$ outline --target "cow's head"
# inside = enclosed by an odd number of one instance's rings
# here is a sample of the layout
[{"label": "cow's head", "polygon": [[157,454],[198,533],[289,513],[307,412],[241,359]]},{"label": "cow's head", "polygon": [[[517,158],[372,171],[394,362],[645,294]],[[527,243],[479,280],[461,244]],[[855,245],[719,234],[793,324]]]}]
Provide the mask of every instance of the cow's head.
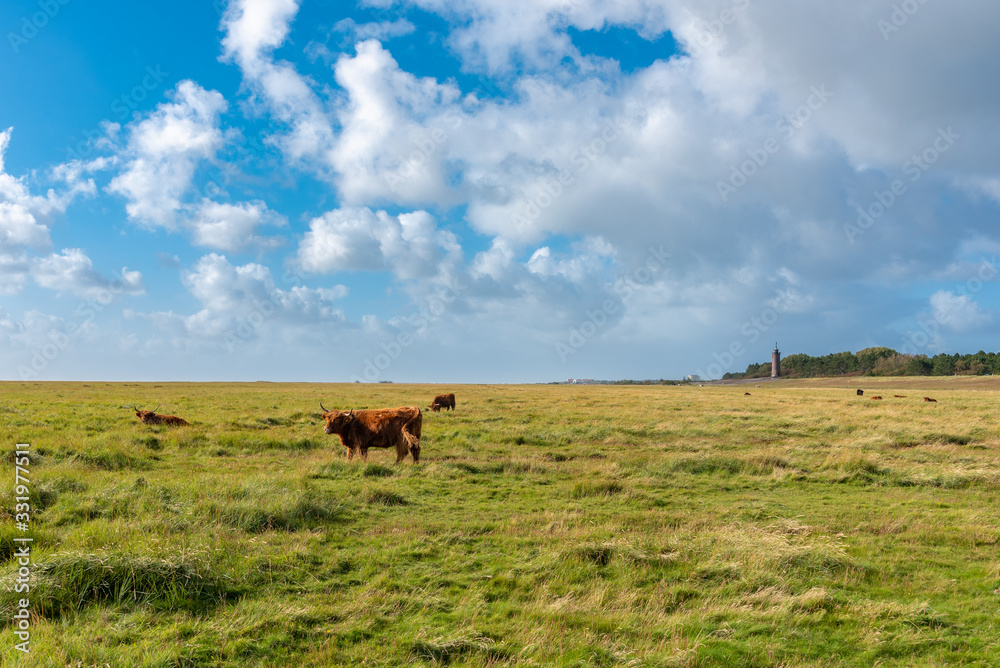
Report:
[{"label": "cow's head", "polygon": [[344,430],[354,419],[353,410],[349,411],[333,411],[326,409],[321,403],[320,405],[323,412],[322,416],[326,423],[324,430],[326,434],[341,434]]},{"label": "cow's head", "polygon": [[158,406],[152,410],[144,410],[137,408],[134,404],[133,408],[136,416],[144,423],[145,423],[155,415],[155,410],[158,409]]}]

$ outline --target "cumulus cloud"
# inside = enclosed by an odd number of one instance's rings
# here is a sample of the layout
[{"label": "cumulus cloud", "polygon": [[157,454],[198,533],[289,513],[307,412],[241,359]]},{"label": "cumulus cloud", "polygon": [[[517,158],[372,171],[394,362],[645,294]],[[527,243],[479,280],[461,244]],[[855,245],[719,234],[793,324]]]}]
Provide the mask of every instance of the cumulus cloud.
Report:
[{"label": "cumulus cloud", "polygon": [[160,104],[148,118],[129,126],[129,137],[124,153],[127,161],[123,171],[111,181],[108,191],[127,198],[126,211],[132,220],[142,226],[175,229],[178,211],[182,208],[184,196],[190,191],[196,168],[203,162],[213,159],[224,144],[224,135],[220,127],[220,116],[229,107],[221,93],[206,90],[190,80],[180,82],[172,94],[172,102]]},{"label": "cumulus cloud", "polygon": [[393,38],[410,34],[416,30],[415,24],[402,18],[391,21],[386,21],[362,23],[358,23],[351,18],[347,18],[337,22],[333,27],[333,32],[343,35],[345,39],[343,45],[348,45],[372,39],[382,42]]},{"label": "cumulus cloud", "polygon": [[103,294],[142,294],[145,290],[140,272],[130,271],[124,266],[116,278],[110,279],[94,270],[92,261],[80,249],[65,249],[61,252],[37,259],[32,266],[32,274],[37,283],[43,287],[59,292],[68,292],[85,297],[97,297]]},{"label": "cumulus cloud", "polygon": [[567,58],[579,60],[580,55],[565,30],[569,25],[582,30],[600,30],[609,25],[623,25],[636,28],[644,37],[651,38],[666,32],[667,26],[663,3],[655,0],[458,0],[409,0],[408,4],[442,15],[452,21],[455,27],[449,38],[449,45],[462,56],[465,66],[492,73],[501,73],[516,67],[525,67],[531,70],[560,66]]},{"label": "cumulus cloud", "polygon": [[[291,260],[311,275],[366,271],[386,272],[405,284],[420,283],[415,304],[444,279],[465,286],[447,312],[462,315],[469,330],[518,326],[537,342],[561,336],[605,298],[619,298],[622,308],[595,336],[660,345],[665,340],[727,350],[733,341],[750,344],[740,328],[761,314],[780,310],[779,326],[812,346],[818,321],[827,340],[878,338],[884,323],[907,315],[889,296],[893,289],[948,270],[970,242],[986,248],[995,243],[997,90],[986,86],[996,54],[990,29],[1000,18],[1000,6],[980,1],[953,8],[926,3],[896,31],[879,26],[893,11],[891,3],[848,2],[791,7],[775,0],[705,3],[692,0],[518,0],[409,0],[393,4],[440,14],[451,26],[446,42],[465,73],[484,75],[508,94],[484,99],[453,79],[416,76],[393,57],[391,38],[412,27],[402,21],[361,24],[345,19],[334,28],[354,42],[330,59],[333,72],[298,72],[289,35],[300,4],[294,0],[233,0],[222,20],[223,59],[240,67],[250,99],[247,108],[273,119],[274,140],[292,165],[335,187],[336,209],[313,217]],[[195,243],[229,253],[272,244],[258,233],[269,222],[266,207],[255,199],[241,204],[205,203],[189,217]],[[672,32],[687,53],[624,72],[578,50],[574,30],[602,30],[610,26],[632,29],[648,39]],[[218,289],[220,285],[267,285],[263,265],[224,266],[216,260],[193,273],[208,292],[189,284],[206,309],[182,329],[229,325],[247,295]],[[967,332],[989,320],[986,308],[942,290],[931,299],[931,310]],[[673,251],[668,266],[626,294],[614,288],[662,244]],[[466,264],[458,238],[466,233],[486,246]],[[983,208],[969,212],[946,203],[965,196]],[[429,212],[469,229],[443,230]],[[875,297],[860,281],[881,283]],[[927,43],[948,44],[941,53],[926,50]]]},{"label": "cumulus cloud", "polygon": [[238,0],[229,3],[222,21],[222,27],[226,33],[222,43],[227,57],[236,59],[241,68],[251,74],[256,73],[260,58],[283,43],[288,33],[291,22],[298,10],[298,0]]},{"label": "cumulus cloud", "polygon": [[310,222],[310,227],[299,247],[296,261],[304,271],[323,274],[347,271],[388,271],[403,280],[433,277],[439,274],[445,265],[453,265],[461,259],[461,249],[454,234],[438,228],[433,217],[424,210],[392,216],[384,211],[375,212],[367,208],[346,208],[328,212]]},{"label": "cumulus cloud", "polygon": [[30,278],[44,288],[59,292],[91,297],[113,288],[113,293],[138,294],[144,290],[140,273],[123,268],[118,278],[109,278],[94,269],[91,259],[78,249],[66,249],[46,255],[37,254],[51,248],[53,244],[48,226],[42,221],[64,211],[78,194],[90,195],[95,192],[94,181],[80,177],[85,173],[103,169],[105,163],[98,161],[87,164],[75,162],[57,166],[51,174],[68,186],[60,193],[51,188],[44,197],[31,194],[26,180],[6,173],[4,169],[4,155],[11,137],[12,128],[0,133],[0,277],[0,294],[16,294],[22,291]]},{"label": "cumulus cloud", "polygon": [[297,0],[233,0],[228,6],[220,25],[225,35],[222,42],[224,59],[236,63],[242,71],[246,82],[258,100],[287,130],[272,137],[292,161],[313,161],[323,164],[325,155],[333,144],[333,131],[322,102],[312,89],[311,82],[299,74],[294,66],[286,61],[274,61],[272,51],[284,42],[298,8]]},{"label": "cumulus cloud", "polygon": [[341,57],[334,68],[336,80],[343,92],[343,102],[336,111],[341,130],[329,158],[329,165],[335,171],[337,184],[346,202],[355,203],[384,199],[407,203],[430,202],[456,203],[455,193],[446,183],[456,166],[448,161],[450,140],[463,121],[457,102],[460,95],[458,88],[450,84],[440,84],[431,77],[419,78],[401,69],[391,55],[374,39],[357,44],[355,57]]},{"label": "cumulus cloud", "polygon": [[264,202],[257,201],[232,204],[215,202],[206,199],[199,204],[186,224],[193,231],[193,241],[197,245],[229,252],[236,252],[251,246],[263,248],[273,248],[282,245],[283,240],[272,237],[261,237],[256,234],[258,228],[265,225],[282,226],[286,225],[285,219],[269,210]]},{"label": "cumulus cloud", "polygon": [[234,265],[223,255],[212,253],[201,258],[193,268],[182,272],[181,282],[202,305],[200,310],[188,316],[170,311],[145,312],[127,311],[127,317],[151,322],[160,333],[175,337],[180,341],[222,346],[232,351],[235,346],[249,341],[314,339],[323,335],[319,329],[325,326],[339,327],[345,323],[344,313],[333,305],[348,294],[348,289],[341,285],[325,288],[312,288],[293,284],[284,289],[277,286],[269,268],[258,263]]},{"label": "cumulus cloud", "polygon": [[22,204],[14,202],[0,202],[0,248],[8,249],[19,246],[38,248],[45,248],[51,244],[48,227],[39,224],[27,207]]},{"label": "cumulus cloud", "polygon": [[957,332],[963,332],[977,328],[989,323],[991,319],[990,314],[986,312],[969,295],[959,295],[946,290],[939,290],[929,298],[929,302],[933,319],[948,328]]}]

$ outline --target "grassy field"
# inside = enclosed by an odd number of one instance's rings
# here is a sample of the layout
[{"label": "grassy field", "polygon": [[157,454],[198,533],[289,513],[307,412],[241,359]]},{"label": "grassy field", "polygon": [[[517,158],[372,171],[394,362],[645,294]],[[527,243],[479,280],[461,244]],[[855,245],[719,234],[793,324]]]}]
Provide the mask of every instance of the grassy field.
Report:
[{"label": "grassy field", "polygon": [[[912,386],[902,379],[851,379],[721,387],[523,386],[408,386],[404,385],[0,383],[0,429],[5,449],[0,534],[0,661],[5,666],[906,666],[997,665],[1000,654],[1000,381],[948,379]],[[441,390],[457,393],[455,413],[424,413],[421,463],[392,466],[394,452],[373,449],[367,461],[348,461],[338,438],[324,435],[318,409],[425,405]],[[16,549],[13,537],[32,536],[31,655],[14,651]],[[14,528],[14,443],[30,443],[32,530],[25,535]],[[186,417],[193,427],[144,427],[129,409],[133,403]],[[855,396],[855,386],[887,397],[881,402]]]}]

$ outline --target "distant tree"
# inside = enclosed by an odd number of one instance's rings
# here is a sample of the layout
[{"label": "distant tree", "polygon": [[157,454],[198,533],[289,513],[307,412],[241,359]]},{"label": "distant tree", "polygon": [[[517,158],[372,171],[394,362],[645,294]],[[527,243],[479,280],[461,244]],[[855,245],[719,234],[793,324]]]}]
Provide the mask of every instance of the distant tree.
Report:
[{"label": "distant tree", "polygon": [[859,364],[859,370],[863,372],[869,372],[877,365],[880,360],[894,356],[898,354],[895,350],[885,347],[871,347],[858,351],[855,355]]},{"label": "distant tree", "polygon": [[910,355],[895,354],[878,360],[868,373],[877,376],[900,376],[905,375],[909,364],[914,357]]},{"label": "distant tree", "polygon": [[972,375],[982,375],[986,373],[986,366],[981,362],[977,360],[970,361],[969,374]]},{"label": "distant tree", "polygon": [[937,376],[948,376],[954,373],[955,360],[949,354],[940,354],[932,357],[932,375]]},{"label": "distant tree", "polygon": [[[940,354],[928,359],[926,355],[901,354],[888,347],[870,347],[854,353],[848,351],[817,357],[801,354],[792,354],[782,359],[782,377],[805,377],[855,375],[930,375],[941,376],[959,373],[969,375],[995,374],[1000,375],[1000,354],[981,351],[975,354],[959,355]],[[770,376],[771,362],[760,363],[750,363],[744,373],[727,373],[723,379],[756,378]]]},{"label": "distant tree", "polygon": [[906,375],[911,376],[930,376],[933,372],[933,363],[924,355],[918,355],[911,359],[906,368]]}]

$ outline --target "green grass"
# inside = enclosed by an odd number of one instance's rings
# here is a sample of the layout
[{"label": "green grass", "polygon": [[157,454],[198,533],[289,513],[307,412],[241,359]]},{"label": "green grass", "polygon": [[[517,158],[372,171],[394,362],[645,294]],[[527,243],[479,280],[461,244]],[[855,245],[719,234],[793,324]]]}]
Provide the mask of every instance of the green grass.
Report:
[{"label": "green grass", "polygon": [[[404,386],[396,385],[0,383],[0,431],[8,449],[0,482],[0,665],[61,666],[831,666],[995,665],[1000,649],[1000,386],[944,379],[893,401],[872,402],[830,382],[771,383],[744,396],[745,387]],[[458,396],[458,411],[424,414],[421,462],[393,465],[395,451],[371,450],[367,461],[351,460],[337,437],[323,434],[318,402],[335,409],[421,405],[446,388]],[[28,658],[12,652],[16,537],[32,536],[32,652]],[[13,443],[31,443],[31,533],[13,528]],[[190,427],[143,426],[129,409],[133,403],[156,405],[193,423]],[[865,379],[865,385],[892,397],[895,379]]]}]

